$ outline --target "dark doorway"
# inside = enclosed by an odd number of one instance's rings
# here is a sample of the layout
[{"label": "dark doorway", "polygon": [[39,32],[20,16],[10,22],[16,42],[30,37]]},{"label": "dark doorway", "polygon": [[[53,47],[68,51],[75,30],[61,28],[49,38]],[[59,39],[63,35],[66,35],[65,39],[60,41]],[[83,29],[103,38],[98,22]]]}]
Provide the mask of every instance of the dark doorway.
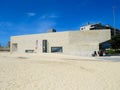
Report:
[{"label": "dark doorway", "polygon": [[43,53],[47,53],[47,40],[43,40],[42,43],[42,47]]}]

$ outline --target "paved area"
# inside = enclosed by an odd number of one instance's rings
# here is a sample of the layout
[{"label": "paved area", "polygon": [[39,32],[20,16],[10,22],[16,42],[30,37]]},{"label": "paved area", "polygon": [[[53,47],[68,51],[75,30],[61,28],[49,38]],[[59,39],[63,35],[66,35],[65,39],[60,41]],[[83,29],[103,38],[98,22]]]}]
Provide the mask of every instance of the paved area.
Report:
[{"label": "paved area", "polygon": [[102,60],[115,61],[120,62],[120,56],[105,56],[101,57],[97,57],[96,59],[98,60]]}]

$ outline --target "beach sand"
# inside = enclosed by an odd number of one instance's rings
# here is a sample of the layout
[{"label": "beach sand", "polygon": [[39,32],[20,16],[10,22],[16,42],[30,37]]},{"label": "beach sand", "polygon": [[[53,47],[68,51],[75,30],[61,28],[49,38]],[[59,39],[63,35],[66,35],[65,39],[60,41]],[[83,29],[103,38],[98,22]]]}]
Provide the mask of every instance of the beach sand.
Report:
[{"label": "beach sand", "polygon": [[40,55],[32,54],[16,54],[4,53],[0,53],[0,90],[120,90],[120,62],[116,62],[107,60],[96,60],[95,58],[85,57],[76,56],[57,54],[38,54]]}]

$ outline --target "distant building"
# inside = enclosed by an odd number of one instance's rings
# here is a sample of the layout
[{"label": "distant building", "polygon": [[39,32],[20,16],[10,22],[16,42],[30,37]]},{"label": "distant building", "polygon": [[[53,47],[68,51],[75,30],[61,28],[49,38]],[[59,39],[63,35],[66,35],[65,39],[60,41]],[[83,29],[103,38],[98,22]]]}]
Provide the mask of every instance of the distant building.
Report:
[{"label": "distant building", "polygon": [[106,26],[102,25],[101,23],[91,24],[88,23],[86,26],[83,26],[79,29],[82,30],[95,30],[102,29],[106,29]]},{"label": "distant building", "polygon": [[[43,53],[59,53],[75,55],[86,56],[91,56],[94,51],[99,51],[100,45],[103,42],[105,42],[111,39],[111,34],[110,29],[102,29],[96,30],[98,29],[90,30],[85,30],[86,29],[82,30],[72,31],[62,32],[46,33],[40,34],[26,35],[16,36],[12,36],[11,39],[11,53],[34,53],[38,54]],[[93,29],[93,26],[92,27]]]},{"label": "distant building", "polygon": [[116,35],[120,35],[120,30],[116,29],[115,29],[109,25],[103,25],[100,23],[92,24],[88,23],[87,25],[80,27],[80,30],[99,30],[110,29],[111,30],[111,34],[113,37],[114,33],[114,29],[116,34]]}]

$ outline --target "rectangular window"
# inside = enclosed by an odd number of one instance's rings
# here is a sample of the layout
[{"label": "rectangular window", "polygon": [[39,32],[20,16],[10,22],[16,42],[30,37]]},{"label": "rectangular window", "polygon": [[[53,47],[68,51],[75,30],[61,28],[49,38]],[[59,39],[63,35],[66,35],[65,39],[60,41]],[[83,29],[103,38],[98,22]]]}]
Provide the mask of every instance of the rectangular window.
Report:
[{"label": "rectangular window", "polygon": [[51,52],[54,52],[52,53],[57,52],[63,52],[63,51],[62,47],[51,47]]},{"label": "rectangular window", "polygon": [[26,53],[33,53],[35,51],[33,50],[25,50]]}]

